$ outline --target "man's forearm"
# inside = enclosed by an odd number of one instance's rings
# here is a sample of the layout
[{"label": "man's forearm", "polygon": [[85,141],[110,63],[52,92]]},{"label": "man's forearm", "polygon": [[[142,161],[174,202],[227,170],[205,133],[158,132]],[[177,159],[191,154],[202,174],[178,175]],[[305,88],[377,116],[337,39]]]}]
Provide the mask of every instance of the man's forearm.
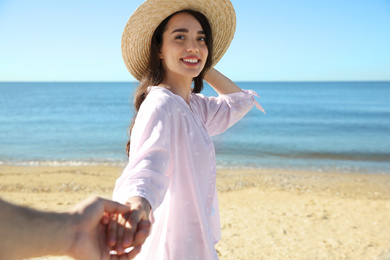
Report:
[{"label": "man's forearm", "polygon": [[0,241],[0,259],[17,259],[45,255],[59,255],[65,253],[69,246],[69,233],[66,227],[69,220],[69,215],[65,213],[59,213],[43,212],[10,204],[4,201],[0,200],[0,234],[2,234],[2,238]]}]

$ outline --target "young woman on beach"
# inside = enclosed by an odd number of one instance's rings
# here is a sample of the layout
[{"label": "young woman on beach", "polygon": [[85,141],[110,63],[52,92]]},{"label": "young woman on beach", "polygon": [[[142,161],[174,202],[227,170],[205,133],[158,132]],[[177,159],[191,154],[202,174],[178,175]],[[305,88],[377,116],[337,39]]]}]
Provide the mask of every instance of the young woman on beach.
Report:
[{"label": "young woman on beach", "polygon": [[[113,199],[130,205],[132,212],[128,219],[135,230],[141,221],[150,219],[153,223],[151,232],[136,259],[200,259],[205,260],[218,258],[214,245],[221,237],[216,185],[216,172],[214,147],[210,136],[221,133],[239,120],[255,105],[262,110],[261,106],[254,100],[255,92],[242,90],[229,79],[213,68],[226,51],[234,35],[236,19],[233,7],[229,0],[146,0],[131,16],[125,28],[122,38],[122,52],[125,63],[130,72],[140,83],[136,91],[134,101],[136,112],[130,130],[130,141],[127,147],[129,163],[116,183]],[[206,97],[200,94],[205,79],[218,93],[219,97]]]}]

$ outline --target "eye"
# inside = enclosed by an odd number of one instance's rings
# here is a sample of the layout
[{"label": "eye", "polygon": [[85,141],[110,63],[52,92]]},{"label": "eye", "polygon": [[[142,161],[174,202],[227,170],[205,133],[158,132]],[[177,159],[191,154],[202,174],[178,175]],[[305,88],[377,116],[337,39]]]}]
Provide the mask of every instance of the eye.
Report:
[{"label": "eye", "polygon": [[179,40],[183,40],[186,38],[182,35],[178,35],[174,38]]},{"label": "eye", "polygon": [[206,42],[206,38],[202,36],[203,37],[199,37],[198,40],[202,42]]}]

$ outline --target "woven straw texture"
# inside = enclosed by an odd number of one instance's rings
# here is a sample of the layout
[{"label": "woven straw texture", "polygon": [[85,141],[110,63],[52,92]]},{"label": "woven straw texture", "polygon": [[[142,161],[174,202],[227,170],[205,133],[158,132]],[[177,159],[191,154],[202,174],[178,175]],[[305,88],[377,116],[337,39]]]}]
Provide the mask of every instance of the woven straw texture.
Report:
[{"label": "woven straw texture", "polygon": [[137,80],[141,80],[146,71],[149,59],[149,47],[153,33],[159,24],[167,17],[175,12],[187,9],[200,12],[205,15],[208,19],[212,29],[213,39],[212,63],[214,67],[227,50],[234,36],[236,25],[236,18],[234,8],[229,0],[147,0],[141,5],[135,11],[128,21],[123,32],[121,46],[123,59],[126,66],[129,71]]}]

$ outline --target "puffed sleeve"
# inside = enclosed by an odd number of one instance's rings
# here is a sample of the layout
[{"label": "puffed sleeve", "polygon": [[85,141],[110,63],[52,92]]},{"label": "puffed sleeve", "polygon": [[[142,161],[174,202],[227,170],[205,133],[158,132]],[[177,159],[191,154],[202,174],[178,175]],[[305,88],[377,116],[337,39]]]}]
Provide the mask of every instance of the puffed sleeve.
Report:
[{"label": "puffed sleeve", "polygon": [[165,108],[166,104],[161,104],[152,99],[146,99],[139,110],[131,135],[129,162],[122,174],[117,180],[113,195],[113,199],[122,203],[132,196],[139,196],[145,198],[154,210],[162,203],[169,184],[169,178],[166,174],[170,159],[171,139],[170,135],[169,122],[170,118],[167,109]]},{"label": "puffed sleeve", "polygon": [[248,112],[252,109],[254,105],[265,114],[264,110],[261,106],[254,98],[254,96],[258,96],[257,93],[251,90],[242,90],[244,91],[224,95],[220,95],[217,97],[206,97],[201,94],[196,94],[194,100],[194,107],[201,118],[210,136],[211,135],[216,135],[223,132],[242,118]]}]

